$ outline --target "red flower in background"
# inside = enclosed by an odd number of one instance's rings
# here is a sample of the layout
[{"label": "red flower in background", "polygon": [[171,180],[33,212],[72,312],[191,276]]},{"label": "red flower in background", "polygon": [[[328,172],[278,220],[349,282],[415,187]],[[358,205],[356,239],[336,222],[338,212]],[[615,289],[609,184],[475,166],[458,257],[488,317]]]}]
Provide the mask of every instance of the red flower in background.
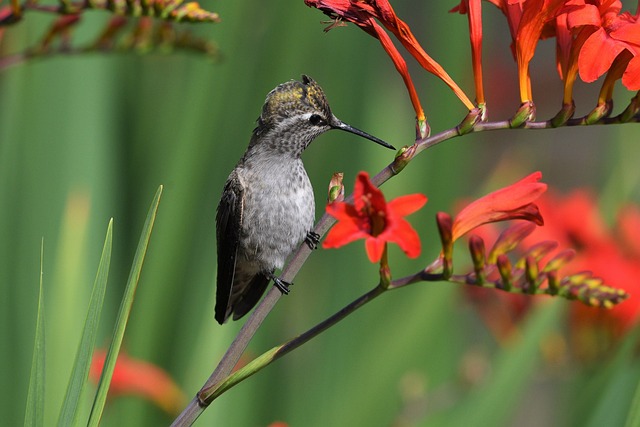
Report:
[{"label": "red flower in background", "polygon": [[[538,227],[520,244],[525,249],[544,241],[558,241],[557,251],[549,254],[540,264],[544,264],[559,251],[571,248],[576,252],[574,259],[561,269],[563,276],[588,270],[604,280],[607,284],[623,290],[630,295],[628,300],[609,309],[596,308],[577,303],[570,304],[572,326],[570,331],[578,352],[587,355],[594,355],[599,349],[594,349],[604,331],[612,338],[621,336],[640,320],[640,285],[638,281],[640,274],[640,207],[628,206],[621,208],[613,230],[606,224],[599,211],[597,201],[591,192],[584,190],[577,190],[567,195],[548,193],[536,201],[544,218],[544,226]],[[513,327],[526,313],[529,306],[534,303],[530,297],[494,292],[490,290],[474,288],[464,288],[490,329],[501,339],[508,338],[513,331]],[[492,243],[498,235],[497,226],[481,227],[473,233]]]},{"label": "red flower in background", "polygon": [[360,172],[357,177],[354,192],[354,203],[334,202],[327,205],[326,212],[338,220],[329,232],[323,243],[323,248],[337,248],[364,237],[367,254],[371,262],[380,262],[387,241],[397,243],[404,252],[411,258],[417,257],[421,250],[421,244],[417,233],[403,217],[408,215],[420,209],[427,201],[426,195],[416,194],[402,196],[386,203],[383,193],[372,184],[366,172]]},{"label": "red flower in background", "polygon": [[[166,372],[157,366],[145,361],[131,358],[122,352],[117,359],[109,390],[109,396],[126,395],[135,395],[150,400],[170,415],[174,415],[180,412],[185,403],[185,396],[181,390]],[[100,379],[106,356],[106,350],[96,350],[93,355],[89,376],[91,380],[97,383]]]},{"label": "red flower in background", "polygon": [[640,306],[638,278],[640,277],[640,254],[637,250],[637,243],[640,239],[640,211],[635,207],[628,207],[621,210],[616,229],[612,230],[607,226],[599,211],[597,201],[591,193],[584,190],[578,190],[566,196],[551,194],[541,200],[540,208],[545,217],[545,227],[540,228],[525,240],[525,244],[543,240],[557,240],[562,248],[573,247],[576,251],[576,258],[564,268],[569,273],[590,270],[609,284],[625,291],[631,296],[628,300],[608,310],[599,310],[577,305],[572,306],[572,312],[577,315],[594,319],[604,317],[612,321],[610,325],[616,334],[622,333],[638,321],[640,314]]}]

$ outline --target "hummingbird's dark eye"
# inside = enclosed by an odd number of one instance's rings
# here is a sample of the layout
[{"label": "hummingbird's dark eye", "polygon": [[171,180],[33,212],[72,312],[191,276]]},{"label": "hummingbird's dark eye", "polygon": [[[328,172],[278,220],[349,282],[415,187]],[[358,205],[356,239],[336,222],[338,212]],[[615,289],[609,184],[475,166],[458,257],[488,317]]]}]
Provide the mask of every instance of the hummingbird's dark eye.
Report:
[{"label": "hummingbird's dark eye", "polygon": [[320,126],[325,124],[325,120],[319,115],[317,114],[313,114],[309,117],[309,121],[312,125],[316,126]]}]

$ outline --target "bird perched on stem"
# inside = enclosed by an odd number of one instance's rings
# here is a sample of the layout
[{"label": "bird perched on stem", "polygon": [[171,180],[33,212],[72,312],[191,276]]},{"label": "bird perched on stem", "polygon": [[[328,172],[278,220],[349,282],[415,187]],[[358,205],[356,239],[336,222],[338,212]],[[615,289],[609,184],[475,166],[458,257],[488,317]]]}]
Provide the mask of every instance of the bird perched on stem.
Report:
[{"label": "bird perched on stem", "polygon": [[290,81],[277,86],[268,95],[246,151],[227,179],[217,211],[216,222],[218,267],[215,318],[221,325],[233,314],[233,320],[239,319],[255,306],[271,280],[284,294],[288,293],[290,284],[281,280],[274,275],[276,269],[281,269],[287,257],[304,241],[314,249],[320,238],[313,230],[315,211],[313,190],[301,159],[302,153],[317,136],[332,129],[342,130],[361,136],[393,150],[392,145],[342,122],[332,113],[323,91],[317,83],[303,74],[301,82]]}]

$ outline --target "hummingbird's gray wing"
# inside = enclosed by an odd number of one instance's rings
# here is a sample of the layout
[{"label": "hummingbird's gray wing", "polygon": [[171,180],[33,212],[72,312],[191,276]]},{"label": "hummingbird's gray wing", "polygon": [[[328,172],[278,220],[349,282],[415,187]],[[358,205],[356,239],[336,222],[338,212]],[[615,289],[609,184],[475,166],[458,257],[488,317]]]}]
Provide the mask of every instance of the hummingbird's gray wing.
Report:
[{"label": "hummingbird's gray wing", "polygon": [[225,322],[231,313],[233,301],[231,301],[232,289],[234,281],[243,215],[244,203],[244,189],[237,176],[234,172],[226,182],[220,202],[218,206],[216,218],[217,248],[217,254],[218,262],[215,319],[221,324]]}]

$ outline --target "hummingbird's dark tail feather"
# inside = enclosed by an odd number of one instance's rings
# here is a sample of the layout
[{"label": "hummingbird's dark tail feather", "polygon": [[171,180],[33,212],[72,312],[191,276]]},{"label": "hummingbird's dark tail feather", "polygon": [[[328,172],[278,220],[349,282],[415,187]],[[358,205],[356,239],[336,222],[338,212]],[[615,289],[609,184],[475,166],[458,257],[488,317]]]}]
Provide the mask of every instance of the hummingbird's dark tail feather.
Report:
[{"label": "hummingbird's dark tail feather", "polygon": [[258,302],[264,293],[270,280],[270,276],[263,273],[258,273],[251,281],[248,285],[244,287],[245,291],[238,301],[233,307],[233,320],[238,320],[248,313]]}]

